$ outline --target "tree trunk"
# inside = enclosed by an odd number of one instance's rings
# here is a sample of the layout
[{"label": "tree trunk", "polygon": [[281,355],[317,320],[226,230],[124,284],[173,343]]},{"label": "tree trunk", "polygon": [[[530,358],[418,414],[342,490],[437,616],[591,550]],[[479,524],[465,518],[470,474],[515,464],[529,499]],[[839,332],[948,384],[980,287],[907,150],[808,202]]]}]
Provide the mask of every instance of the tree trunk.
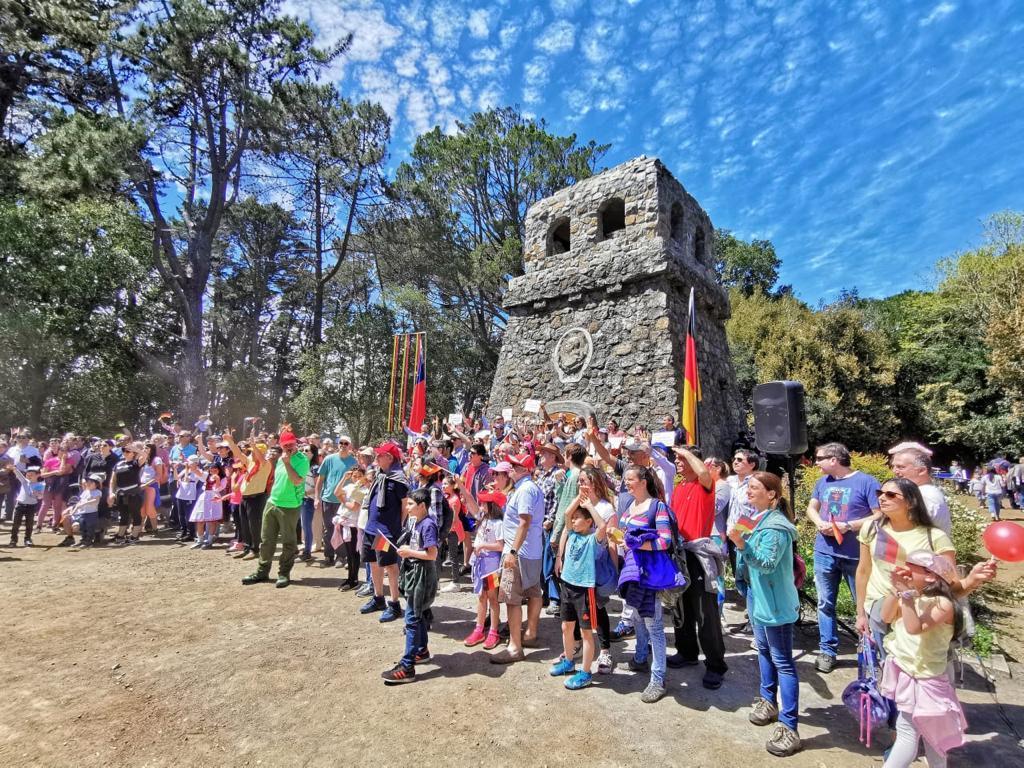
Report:
[{"label": "tree trunk", "polygon": [[203,293],[193,284],[187,292],[189,320],[184,329],[184,338],[180,400],[180,411],[187,424],[206,412],[207,404],[207,382],[204,361],[203,316]]},{"label": "tree trunk", "polygon": [[314,280],[314,300],[311,339],[311,345],[315,348],[322,344],[323,312],[325,286],[323,276],[323,209],[322,188],[319,167],[314,170],[314,230],[315,240],[314,244],[315,252],[314,267],[315,271]]}]

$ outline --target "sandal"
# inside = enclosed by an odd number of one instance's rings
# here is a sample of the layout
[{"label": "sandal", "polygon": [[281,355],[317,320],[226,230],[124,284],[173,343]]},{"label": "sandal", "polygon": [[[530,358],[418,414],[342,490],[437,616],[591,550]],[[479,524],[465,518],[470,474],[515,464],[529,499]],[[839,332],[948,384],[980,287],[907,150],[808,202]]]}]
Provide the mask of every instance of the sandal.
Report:
[{"label": "sandal", "polygon": [[483,646],[484,650],[491,650],[499,645],[501,641],[498,632],[494,630],[490,630],[487,635]]}]

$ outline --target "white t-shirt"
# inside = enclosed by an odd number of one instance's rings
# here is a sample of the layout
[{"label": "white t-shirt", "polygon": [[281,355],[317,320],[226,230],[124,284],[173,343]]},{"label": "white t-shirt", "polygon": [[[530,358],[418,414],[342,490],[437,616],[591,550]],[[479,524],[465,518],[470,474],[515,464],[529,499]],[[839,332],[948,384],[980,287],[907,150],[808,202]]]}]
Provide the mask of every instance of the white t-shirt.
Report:
[{"label": "white t-shirt", "polygon": [[615,514],[615,510],[612,504],[608,500],[600,499],[595,506],[596,512],[600,515],[604,522],[608,522],[611,517]]},{"label": "white t-shirt", "polygon": [[16,443],[8,448],[7,455],[23,472],[26,468],[28,459],[33,458],[37,460],[35,464],[42,465],[42,458],[40,453],[34,446],[28,445],[21,447]]},{"label": "white t-shirt", "polygon": [[661,481],[664,488],[667,501],[671,499],[674,489],[674,484],[676,473],[676,467],[667,457],[665,453],[659,448],[652,448],[651,453],[651,461],[658,476]]},{"label": "white t-shirt", "polygon": [[982,476],[983,489],[985,494],[992,495],[1002,494],[1005,490],[1005,485],[1003,479],[1000,475],[994,474],[990,478],[987,474]]},{"label": "white t-shirt", "polygon": [[944,494],[938,486],[930,483],[918,486],[930,516],[935,526],[941,529],[947,534],[951,534],[951,514]]}]

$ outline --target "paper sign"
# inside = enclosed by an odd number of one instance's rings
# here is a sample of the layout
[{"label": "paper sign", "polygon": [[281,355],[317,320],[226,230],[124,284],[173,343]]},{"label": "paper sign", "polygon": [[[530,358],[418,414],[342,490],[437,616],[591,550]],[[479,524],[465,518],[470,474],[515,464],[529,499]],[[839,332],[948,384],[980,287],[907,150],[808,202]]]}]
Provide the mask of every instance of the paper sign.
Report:
[{"label": "paper sign", "polygon": [[672,447],[675,442],[675,431],[659,431],[652,434],[651,444],[656,445],[660,444],[666,447]]},{"label": "paper sign", "polygon": [[529,413],[538,414],[540,410],[541,402],[540,400],[533,399],[529,399],[525,401],[523,408],[523,412]]},{"label": "paper sign", "polygon": [[478,440],[483,440],[490,437],[491,433],[490,430],[482,430],[475,433],[474,438]]},{"label": "paper sign", "polygon": [[463,417],[461,413],[450,413],[447,420],[449,425],[454,426],[458,426],[462,425],[463,421]]},{"label": "paper sign", "polygon": [[609,436],[609,442],[610,448],[614,450],[620,448],[625,438],[621,436]]},{"label": "paper sign", "polygon": [[513,408],[502,408],[502,415],[503,419],[507,422],[512,420],[513,416]]}]

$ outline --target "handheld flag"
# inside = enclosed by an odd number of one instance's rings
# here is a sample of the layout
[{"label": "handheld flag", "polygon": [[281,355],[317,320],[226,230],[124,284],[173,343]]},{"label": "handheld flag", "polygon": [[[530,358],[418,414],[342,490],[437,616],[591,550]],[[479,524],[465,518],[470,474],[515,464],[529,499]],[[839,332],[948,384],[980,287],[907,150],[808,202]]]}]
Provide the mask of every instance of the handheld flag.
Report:
[{"label": "handheld flag", "polygon": [[891,536],[885,532],[881,526],[878,526],[876,530],[876,538],[874,550],[874,557],[880,561],[892,564],[898,563],[900,559],[907,560],[898,542]]},{"label": "handheld flag", "polygon": [[745,536],[751,534],[766,512],[760,512],[758,513],[753,513],[749,515],[745,514],[740,517],[735,523],[733,527],[738,530]]},{"label": "handheld flag", "polygon": [[698,405],[702,398],[697,360],[695,300],[694,289],[691,288],[689,300],[688,323],[685,342],[684,373],[682,400],[682,414],[681,425],[686,434],[686,440],[689,445],[699,445],[699,424]]},{"label": "handheld flag", "polygon": [[500,568],[482,577],[482,588],[485,592],[493,589],[497,589],[500,583]]},{"label": "handheld flag", "polygon": [[833,535],[840,546],[843,544],[843,535],[839,529],[836,521],[832,519],[831,524]]},{"label": "handheld flag", "polygon": [[372,548],[377,552],[385,552],[389,550],[389,548],[397,550],[397,547],[382,533],[378,532]]},{"label": "handheld flag", "polygon": [[425,339],[422,334],[417,336],[417,351],[412,398],[411,412],[409,420],[409,428],[415,432],[421,432],[426,415],[426,385],[425,362]]}]

